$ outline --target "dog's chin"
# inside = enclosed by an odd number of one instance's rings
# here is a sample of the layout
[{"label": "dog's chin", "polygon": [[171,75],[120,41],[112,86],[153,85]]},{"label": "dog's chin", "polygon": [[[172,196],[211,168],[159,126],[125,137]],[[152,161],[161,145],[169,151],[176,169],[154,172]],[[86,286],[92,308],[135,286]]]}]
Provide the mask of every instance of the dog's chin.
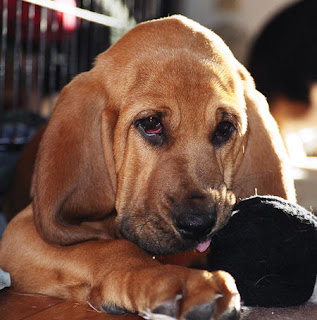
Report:
[{"label": "dog's chin", "polygon": [[210,239],[204,239],[199,241],[193,240],[183,239],[182,237],[171,234],[169,237],[165,234],[155,233],[155,236],[149,235],[144,234],[144,233],[136,235],[130,232],[126,233],[122,229],[121,234],[125,239],[130,241],[134,243],[148,253],[152,255],[166,255],[185,252],[190,251],[196,249],[201,252],[202,252],[208,249],[210,243]]},{"label": "dog's chin", "polygon": [[139,241],[138,240],[137,245],[147,252],[152,255],[162,255],[162,256],[171,254],[187,252],[196,249],[200,247],[200,243],[197,241],[191,241],[187,240],[179,241],[168,241],[164,244],[160,243],[158,244],[155,240],[151,239],[148,240],[150,241]]},{"label": "dog's chin", "polygon": [[155,255],[166,255],[184,252],[193,250],[194,249],[199,245],[198,242],[194,241],[190,241],[186,240],[182,241],[167,241],[164,243],[156,243],[156,241],[152,239],[149,239],[149,241],[139,241],[137,244],[144,250],[150,254]]},{"label": "dog's chin", "polygon": [[[183,237],[170,225],[157,222],[162,222],[162,219],[157,218],[151,223],[148,219],[147,224],[140,226],[140,224],[135,224],[131,217],[124,215],[124,218],[117,220],[117,229],[121,237],[132,242],[151,255],[166,255],[190,251],[195,249],[200,252],[206,251],[209,246],[211,236],[209,235],[200,239],[187,239]],[[158,216],[151,215],[153,219]]]}]

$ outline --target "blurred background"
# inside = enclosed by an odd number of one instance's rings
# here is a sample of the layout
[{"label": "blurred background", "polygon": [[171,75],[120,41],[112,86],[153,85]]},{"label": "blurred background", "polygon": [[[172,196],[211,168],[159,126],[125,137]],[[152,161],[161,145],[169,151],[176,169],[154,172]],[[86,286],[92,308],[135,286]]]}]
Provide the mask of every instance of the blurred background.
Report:
[{"label": "blurred background", "polygon": [[317,167],[316,160],[317,140],[316,136],[317,118],[317,61],[316,43],[317,23],[317,1],[313,0],[185,0],[26,0],[0,0],[0,196],[0,202],[9,185],[17,159],[24,147],[39,127],[49,119],[59,92],[75,75],[91,68],[95,56],[106,49],[124,33],[139,22],[176,13],[180,13],[199,22],[219,34],[229,46],[238,60],[248,67],[255,79],[258,87],[267,97],[273,114],[279,125],[293,164],[299,203],[310,210],[317,209]]}]

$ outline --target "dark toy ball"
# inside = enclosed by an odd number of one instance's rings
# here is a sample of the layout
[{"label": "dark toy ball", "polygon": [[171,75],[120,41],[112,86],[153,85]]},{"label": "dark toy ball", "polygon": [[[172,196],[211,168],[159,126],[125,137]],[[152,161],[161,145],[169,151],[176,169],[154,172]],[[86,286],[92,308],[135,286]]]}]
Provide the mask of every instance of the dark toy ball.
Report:
[{"label": "dark toy ball", "polygon": [[208,269],[212,271],[221,269],[231,273],[235,279],[244,304],[249,306],[280,307],[295,305],[302,303],[308,300],[312,294],[316,280],[317,262],[317,218],[301,206],[292,204],[280,198],[268,196],[264,197],[256,196],[242,201],[235,206],[232,217],[227,225],[214,236],[212,240],[208,257]]}]

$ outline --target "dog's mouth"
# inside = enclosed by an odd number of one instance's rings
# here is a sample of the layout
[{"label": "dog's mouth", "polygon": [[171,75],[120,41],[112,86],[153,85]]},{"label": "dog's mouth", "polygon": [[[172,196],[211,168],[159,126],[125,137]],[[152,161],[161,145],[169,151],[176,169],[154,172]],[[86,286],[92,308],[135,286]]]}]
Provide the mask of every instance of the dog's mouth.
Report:
[{"label": "dog's mouth", "polygon": [[203,242],[199,243],[195,249],[199,252],[202,253],[206,251],[209,247],[211,242],[211,240],[207,239],[209,240],[207,240]]},{"label": "dog's mouth", "polygon": [[209,227],[205,227],[201,230],[193,232],[186,231],[175,227],[172,223],[168,224],[158,215],[152,215],[143,223],[141,225],[138,219],[132,219],[132,215],[128,216],[125,215],[123,219],[118,220],[117,229],[121,237],[131,241],[150,254],[159,255],[166,255],[191,251],[195,250],[200,253],[204,252],[209,248],[211,241],[211,236],[215,231],[213,226]]},{"label": "dog's mouth", "polygon": [[181,253],[190,251],[195,250],[200,253],[205,252],[209,247],[211,243],[210,238],[204,240],[184,239],[172,233],[161,233],[149,234],[143,233],[140,237],[140,234],[137,235],[123,232],[122,236],[128,240],[135,243],[141,248],[150,254],[165,256],[170,254]]},{"label": "dog's mouth", "polygon": [[172,252],[168,252],[168,254],[173,253],[177,253],[186,252],[194,250],[200,253],[204,253],[210,247],[211,243],[211,235],[207,235],[209,236],[203,238],[199,240],[189,239],[178,239],[178,242],[175,238],[175,241],[171,247],[168,249]]},{"label": "dog's mouth", "polygon": [[161,243],[154,242],[149,246],[142,241],[137,243],[138,245],[150,254],[161,255],[166,255],[178,253],[188,252],[194,250],[200,253],[205,252],[210,247],[211,241],[210,239],[198,243],[194,240],[185,240],[175,239],[171,239],[165,243],[167,243],[167,245],[163,247]]}]

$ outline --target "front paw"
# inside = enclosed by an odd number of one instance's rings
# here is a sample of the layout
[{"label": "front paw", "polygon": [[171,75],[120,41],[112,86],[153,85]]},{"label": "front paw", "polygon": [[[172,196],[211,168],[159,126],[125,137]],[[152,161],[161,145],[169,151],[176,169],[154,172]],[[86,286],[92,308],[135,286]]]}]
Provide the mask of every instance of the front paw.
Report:
[{"label": "front paw", "polygon": [[190,269],[183,267],[172,265],[155,265],[157,266],[141,269],[135,269],[128,271],[123,274],[111,273],[114,281],[104,282],[102,291],[96,287],[95,294],[89,297],[95,299],[96,306],[100,296],[100,292],[103,292],[101,305],[103,310],[113,314],[121,314],[125,312],[137,313],[145,319],[158,320],[232,320],[239,319],[240,309],[240,297],[236,287],[234,279],[227,273],[223,271],[210,272],[206,271]]},{"label": "front paw", "polygon": [[211,273],[206,271],[191,270],[187,268],[188,274],[182,274],[185,285],[182,293],[177,294],[171,299],[160,302],[154,307],[144,310],[138,313],[145,319],[160,320],[170,320],[174,319],[189,320],[236,320],[240,318],[240,297],[233,279],[228,273],[221,271]]},{"label": "front paw", "polygon": [[212,272],[192,270],[197,273],[188,278],[187,284],[188,292],[186,297],[184,300],[182,313],[180,318],[186,320],[208,320],[212,319],[223,320],[236,320],[240,318],[240,296],[236,287],[234,279],[227,273],[222,271]]}]

